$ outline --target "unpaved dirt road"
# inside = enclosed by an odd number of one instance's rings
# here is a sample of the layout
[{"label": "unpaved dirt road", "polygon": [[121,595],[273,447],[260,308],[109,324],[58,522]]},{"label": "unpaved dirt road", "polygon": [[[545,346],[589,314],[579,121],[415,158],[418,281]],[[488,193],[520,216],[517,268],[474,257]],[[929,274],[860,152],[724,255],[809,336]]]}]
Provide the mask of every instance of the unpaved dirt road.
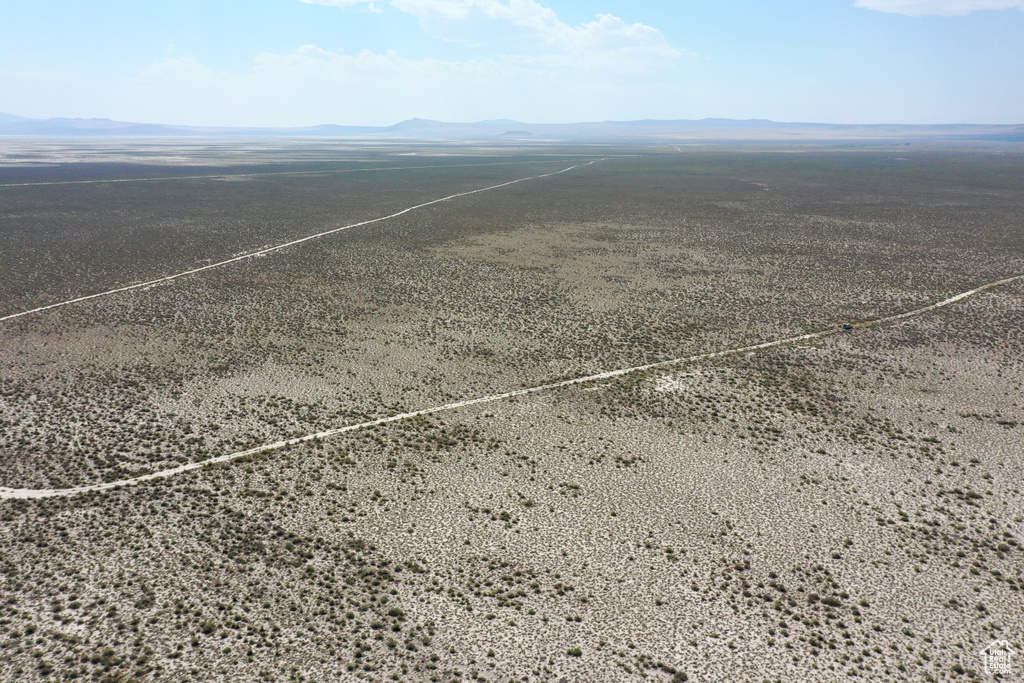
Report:
[{"label": "unpaved dirt road", "polygon": [[605,158],[578,164],[553,172],[521,178],[490,186],[453,194],[409,207],[387,215],[327,230],[287,242],[246,253],[227,259],[155,279],[71,299],[0,317],[0,322],[6,321],[37,313],[116,294],[145,288],[175,280],[180,278],[274,252],[344,231],[394,218],[422,208],[470,195],[489,191],[532,180],[545,178],[561,174],[605,160]]},{"label": "unpaved dirt road", "polygon": [[[731,355],[754,352],[797,342],[822,338],[842,332],[838,324],[835,328],[739,347],[599,373],[507,392],[478,397],[336,428],[289,439],[283,440],[177,467],[123,480],[63,489],[22,489],[0,488],[0,499],[30,499],[72,495],[101,491],[163,478],[244,457],[281,449],[305,442],[417,417],[581,384],[610,379],[629,374],[681,364],[697,362]],[[1024,280],[1024,273],[988,283],[932,304],[899,314],[876,319],[852,323],[854,330],[886,324],[921,315],[953,304],[992,288]]]}]

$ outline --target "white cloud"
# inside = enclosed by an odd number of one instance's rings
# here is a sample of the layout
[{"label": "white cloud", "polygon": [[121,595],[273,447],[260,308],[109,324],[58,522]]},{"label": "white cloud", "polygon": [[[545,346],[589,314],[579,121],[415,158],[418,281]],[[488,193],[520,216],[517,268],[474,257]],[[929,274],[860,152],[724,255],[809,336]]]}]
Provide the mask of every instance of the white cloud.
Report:
[{"label": "white cloud", "polygon": [[505,2],[498,0],[392,0],[392,7],[420,17],[425,20],[462,21],[479,17],[504,22],[512,26],[527,30],[549,48],[567,52],[610,50],[623,47],[656,49],[662,56],[678,56],[679,52],[667,44],[663,35],[658,29],[639,23],[628,24],[618,17],[607,14],[598,14],[596,20],[574,27],[568,25],[561,21],[553,10],[533,0],[509,0]]},{"label": "white cloud", "polygon": [[[491,0],[393,0],[392,5],[401,10],[415,15],[422,16],[438,15],[450,19],[464,19],[468,17],[475,7],[481,6],[485,7],[490,6],[491,12],[502,3]],[[552,15],[554,11],[548,10]]]},{"label": "white cloud", "polygon": [[363,3],[373,4],[373,0],[299,0],[304,3],[309,4],[342,7],[348,7]]},{"label": "white cloud", "polygon": [[[518,43],[519,52],[537,55],[543,49],[572,54],[615,53],[634,67],[646,58],[654,65],[660,65],[684,54],[668,44],[659,29],[640,23],[627,23],[620,18],[609,14],[598,14],[595,20],[573,27],[561,21],[555,11],[532,0],[392,0],[391,7],[421,18],[427,29],[437,37],[478,47],[484,43],[506,47]],[[304,3],[349,7],[367,0],[300,0]]]},{"label": "white cloud", "polygon": [[856,0],[855,5],[857,7],[891,13],[896,13],[911,16],[937,15],[942,16],[962,16],[975,11],[986,10],[1003,10],[1015,8],[1024,10],[1024,0]]},{"label": "white cloud", "polygon": [[301,3],[309,4],[339,7],[343,8],[355,6],[361,4],[366,4],[369,12],[378,13],[382,11],[376,7],[377,0],[300,0]]}]

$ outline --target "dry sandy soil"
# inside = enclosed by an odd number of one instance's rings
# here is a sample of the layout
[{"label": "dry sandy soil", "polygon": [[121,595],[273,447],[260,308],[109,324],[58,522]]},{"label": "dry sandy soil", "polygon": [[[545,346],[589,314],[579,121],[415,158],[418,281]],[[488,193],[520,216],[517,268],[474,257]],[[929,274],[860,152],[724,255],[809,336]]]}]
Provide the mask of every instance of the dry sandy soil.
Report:
[{"label": "dry sandy soil", "polygon": [[[319,681],[714,681],[955,680],[985,677],[980,650],[997,638],[1024,652],[1024,333],[1024,282],[1017,281],[910,320],[753,353],[666,368],[390,424],[101,494],[0,502],[0,680]],[[0,323],[0,488],[59,488],[120,479],[368,419],[597,372],[746,345],[900,312],[1024,271],[1024,153],[1018,148],[806,147],[582,148],[334,147],[0,147],[0,316],[171,273],[447,195],[605,158],[583,169],[467,197],[146,290],[124,293]]]}]

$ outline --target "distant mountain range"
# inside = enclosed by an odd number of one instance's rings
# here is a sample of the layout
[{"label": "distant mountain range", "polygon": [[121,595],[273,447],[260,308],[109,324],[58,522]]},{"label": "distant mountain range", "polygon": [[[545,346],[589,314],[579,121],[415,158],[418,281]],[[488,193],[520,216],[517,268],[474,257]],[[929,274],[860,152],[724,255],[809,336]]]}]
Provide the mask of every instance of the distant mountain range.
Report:
[{"label": "distant mountain range", "polygon": [[782,123],[768,120],[743,120],[723,119],[614,121],[562,124],[530,124],[509,120],[482,121],[474,123],[451,123],[421,119],[411,119],[387,127],[350,126],[327,124],[309,127],[280,128],[232,127],[204,127],[126,122],[104,119],[53,118],[31,119],[0,113],[0,136],[91,137],[322,137],[399,140],[576,140],[632,141],[741,140],[841,140],[958,139],[1024,142],[1024,125],[943,124],[939,125]]}]

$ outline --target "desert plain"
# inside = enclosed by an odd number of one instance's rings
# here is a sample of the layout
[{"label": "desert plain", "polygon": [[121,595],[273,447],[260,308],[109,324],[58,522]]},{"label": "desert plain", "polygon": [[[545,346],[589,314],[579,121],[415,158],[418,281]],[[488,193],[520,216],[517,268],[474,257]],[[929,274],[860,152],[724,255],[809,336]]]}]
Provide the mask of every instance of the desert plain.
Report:
[{"label": "desert plain", "polygon": [[[1019,144],[769,143],[754,144],[366,143],[327,141],[3,141],[0,154],[0,681],[473,681],[514,682],[958,680],[987,679],[982,649],[1001,639],[1017,650],[1016,675],[1024,675],[1024,279],[1009,280],[941,307],[873,324],[1024,273],[1024,149]],[[589,376],[594,378],[298,441],[304,436]],[[249,451],[244,455],[139,482],[134,479]],[[125,287],[130,289],[30,313],[16,314]],[[693,360],[777,340],[785,343]]]}]

